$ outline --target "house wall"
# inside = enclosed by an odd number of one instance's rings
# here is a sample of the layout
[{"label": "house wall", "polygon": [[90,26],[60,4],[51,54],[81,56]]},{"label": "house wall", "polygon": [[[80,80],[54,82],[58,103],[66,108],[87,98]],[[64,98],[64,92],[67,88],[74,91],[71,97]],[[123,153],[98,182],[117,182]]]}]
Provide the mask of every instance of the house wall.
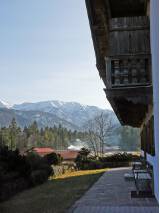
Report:
[{"label": "house wall", "polygon": [[154,109],[153,107],[154,121],[154,127],[155,147],[155,156],[151,156],[147,154],[147,160],[153,165],[154,173],[154,189],[157,200],[159,199],[159,76],[159,50],[158,46],[159,40],[159,32],[158,34],[159,28],[159,1],[157,0],[151,0],[150,3],[150,36],[151,42],[152,66],[152,70],[153,90],[153,101]]}]

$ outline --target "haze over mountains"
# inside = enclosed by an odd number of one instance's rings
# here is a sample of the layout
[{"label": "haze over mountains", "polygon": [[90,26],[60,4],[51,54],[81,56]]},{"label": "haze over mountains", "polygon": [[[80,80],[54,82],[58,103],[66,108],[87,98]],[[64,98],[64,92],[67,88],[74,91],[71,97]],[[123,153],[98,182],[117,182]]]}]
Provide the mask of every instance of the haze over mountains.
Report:
[{"label": "haze over mountains", "polygon": [[45,126],[52,127],[56,124],[56,126],[60,124],[65,127],[72,130],[80,130],[85,123],[90,119],[101,113],[106,113],[110,115],[114,123],[118,125],[120,123],[119,122],[115,115],[113,111],[109,110],[105,110],[94,106],[83,105],[79,103],[75,102],[66,102],[55,100],[51,101],[45,101],[33,103],[28,103],[16,104],[12,106],[4,102],[0,101],[0,126],[8,126],[14,116],[17,122],[20,127],[28,126],[30,124],[34,121],[37,121],[39,127],[47,127]]}]

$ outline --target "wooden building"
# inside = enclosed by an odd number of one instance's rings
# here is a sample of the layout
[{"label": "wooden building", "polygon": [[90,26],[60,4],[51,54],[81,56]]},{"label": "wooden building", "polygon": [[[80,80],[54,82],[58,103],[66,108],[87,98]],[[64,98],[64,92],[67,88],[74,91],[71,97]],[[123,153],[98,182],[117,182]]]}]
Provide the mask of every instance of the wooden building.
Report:
[{"label": "wooden building", "polygon": [[[157,14],[157,20],[158,18],[156,7],[154,9],[156,14],[153,14],[153,4],[158,4],[158,0],[151,1],[147,0],[86,0],[86,4],[90,25],[96,58],[96,65],[100,76],[104,83],[106,96],[122,125],[129,125],[133,127],[137,127],[141,129],[141,143],[142,153],[148,162],[152,164],[154,173],[157,167],[157,163],[159,154],[157,150],[158,144],[158,140],[155,147],[154,124],[158,124],[153,120],[157,113],[153,108],[153,100],[155,100],[158,95],[154,89],[157,83],[155,75],[156,70],[153,69],[154,65],[153,62],[156,56],[157,55],[152,53],[155,51],[152,47],[158,40],[151,39],[151,30],[154,24],[157,24],[152,16]],[[157,188],[158,180],[157,174],[154,174],[155,189],[155,194],[158,200],[158,192]],[[153,82],[153,74],[155,79]]]}]

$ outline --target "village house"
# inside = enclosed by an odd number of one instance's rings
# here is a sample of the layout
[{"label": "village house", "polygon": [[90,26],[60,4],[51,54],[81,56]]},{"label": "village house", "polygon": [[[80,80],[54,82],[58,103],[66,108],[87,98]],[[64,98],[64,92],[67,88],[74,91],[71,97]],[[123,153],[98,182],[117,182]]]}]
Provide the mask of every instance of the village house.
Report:
[{"label": "village house", "polygon": [[48,147],[40,148],[35,147],[29,150],[28,151],[28,152],[32,152],[37,154],[42,157],[44,157],[44,156],[49,154],[54,153],[60,154],[63,159],[63,162],[74,162],[78,154],[78,151],[76,150],[55,150],[51,148]]}]

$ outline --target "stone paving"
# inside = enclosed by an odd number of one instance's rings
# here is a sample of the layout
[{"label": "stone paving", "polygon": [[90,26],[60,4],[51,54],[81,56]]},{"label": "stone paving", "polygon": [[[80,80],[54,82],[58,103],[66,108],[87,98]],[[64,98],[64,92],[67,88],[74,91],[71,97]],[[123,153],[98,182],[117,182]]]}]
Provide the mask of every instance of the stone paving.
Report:
[{"label": "stone paving", "polygon": [[136,190],[135,189],[134,181],[126,181],[124,178],[124,174],[127,173],[131,173],[131,168],[116,168],[106,172],[103,175],[85,194],[81,199],[76,202],[69,212],[76,213],[133,213],[158,213],[158,206],[157,202],[155,198],[131,198],[130,194],[132,190]]}]

